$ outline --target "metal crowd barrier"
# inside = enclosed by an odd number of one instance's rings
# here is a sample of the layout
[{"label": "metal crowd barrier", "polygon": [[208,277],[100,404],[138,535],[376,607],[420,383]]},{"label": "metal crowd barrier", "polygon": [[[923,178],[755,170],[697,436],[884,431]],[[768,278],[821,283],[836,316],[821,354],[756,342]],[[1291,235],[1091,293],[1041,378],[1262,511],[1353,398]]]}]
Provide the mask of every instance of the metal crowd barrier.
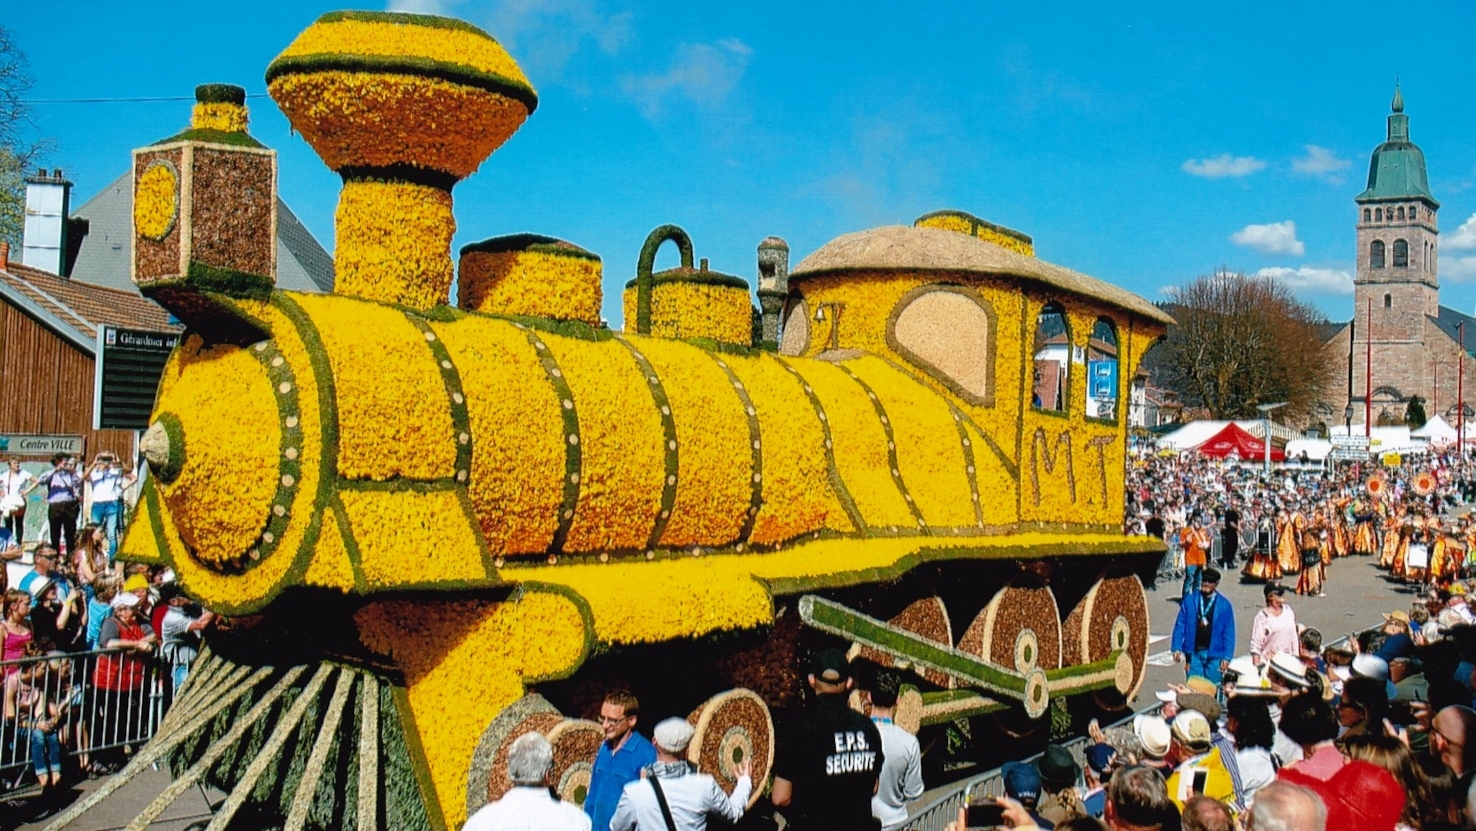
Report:
[{"label": "metal crowd barrier", "polygon": [[74,653],[54,653],[43,657],[0,662],[0,677],[4,678],[0,728],[0,793],[34,782],[32,760],[33,735],[28,720],[44,706],[45,718],[56,720],[54,731],[63,755],[92,763],[124,746],[145,744],[151,739],[167,708],[169,674],[154,655],[119,649]]},{"label": "metal crowd barrier", "polygon": [[[911,815],[905,828],[909,831],[944,831],[947,825],[957,819],[958,810],[964,806],[971,788],[977,793],[995,797],[1005,795],[1002,768],[996,768],[980,775],[954,783],[950,789],[927,804],[910,811]],[[1090,742],[1090,737],[1080,736],[1061,745],[1071,753],[1077,765],[1084,770],[1086,766],[1085,749]],[[1152,706],[1136,711],[1112,724],[1103,727],[1104,732],[1117,727],[1130,727],[1134,718],[1139,715],[1157,713],[1162,705],[1155,701]],[[1338,647],[1348,642],[1346,635],[1324,645],[1324,649]],[[1038,753],[1020,761],[1035,762],[1042,754]]]}]

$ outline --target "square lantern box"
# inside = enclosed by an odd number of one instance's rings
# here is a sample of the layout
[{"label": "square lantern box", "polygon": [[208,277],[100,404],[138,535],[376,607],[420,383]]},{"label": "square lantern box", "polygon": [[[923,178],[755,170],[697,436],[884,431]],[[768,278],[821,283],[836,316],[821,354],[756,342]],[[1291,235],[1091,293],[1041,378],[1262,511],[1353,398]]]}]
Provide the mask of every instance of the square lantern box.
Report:
[{"label": "square lantern box", "polygon": [[187,140],[169,142],[135,150],[133,170],[133,281],[147,294],[152,289],[183,287],[240,296],[260,296],[274,288],[276,268],[277,182],[277,152],[263,148]]}]

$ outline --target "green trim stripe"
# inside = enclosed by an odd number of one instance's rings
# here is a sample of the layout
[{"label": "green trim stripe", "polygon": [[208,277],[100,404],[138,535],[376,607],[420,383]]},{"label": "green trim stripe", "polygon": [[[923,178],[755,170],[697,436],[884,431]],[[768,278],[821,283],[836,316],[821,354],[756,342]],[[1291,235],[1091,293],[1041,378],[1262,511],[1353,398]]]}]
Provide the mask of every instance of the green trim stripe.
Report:
[{"label": "green trim stripe", "polygon": [[[573,521],[579,499],[582,479],[582,444],[565,441],[565,467],[564,490],[556,529],[548,548],[548,553],[553,556],[561,554]],[[579,422],[576,403],[573,393],[556,360],[537,333],[524,323],[512,320],[512,325],[525,333],[529,344],[533,347],[560,402],[565,437],[579,435]]]},{"label": "green trim stripe", "polygon": [[[972,503],[976,524],[981,528],[985,528],[985,519],[983,514],[981,496],[979,487],[977,466],[973,451],[973,443],[970,438],[965,420],[968,416],[951,402],[947,402],[957,430],[966,466],[966,477],[970,485]],[[960,529],[954,529],[956,533]]]},{"label": "green trim stripe", "polygon": [[224,573],[243,573],[274,552],[290,523],[292,508],[298,496],[302,471],[303,429],[297,382],[291,366],[272,341],[263,341],[249,348],[250,353],[263,367],[271,384],[279,415],[281,435],[279,443],[278,482],[267,520],[255,546],[240,556],[231,571],[213,568]]},{"label": "green trim stripe", "polygon": [[894,431],[883,404],[872,388],[868,385],[849,367],[841,363],[836,363],[838,368],[860,386],[871,402],[880,422],[887,441],[888,464],[894,483],[906,502],[922,534],[928,536],[931,532],[926,521],[906,486],[904,479],[901,475]]},{"label": "green trim stripe", "polygon": [[321,532],[322,511],[328,507],[334,497],[334,487],[338,480],[338,417],[334,377],[328,362],[326,348],[315,324],[300,305],[283,292],[275,292],[272,299],[274,304],[295,326],[306,352],[315,377],[318,394],[321,451],[318,490],[314,500],[314,512],[299,549],[297,568],[304,573]]},{"label": "green trim stripe", "polygon": [[265,76],[269,89],[273,81],[286,75],[334,72],[377,74],[393,74],[424,77],[459,84],[504,96],[522,103],[529,114],[536,110],[538,100],[536,92],[527,83],[459,63],[418,56],[393,56],[339,53],[315,53],[280,57],[269,65]]},{"label": "green trim stripe", "polygon": [[746,388],[738,377],[723,359],[715,355],[711,355],[730,381],[744,408],[749,430],[750,463],[752,473],[751,480],[751,502],[738,537],[740,547],[749,540],[758,513],[763,503],[763,477],[761,429],[754,404]]},{"label": "green trim stripe", "polygon": [[820,597],[807,594],[799,600],[800,617],[807,625],[835,635],[848,638],[889,655],[904,658],[916,664],[954,677],[976,687],[1017,700],[1023,700],[1026,689],[1025,676],[940,645]]},{"label": "green trim stripe", "polygon": [[331,503],[323,509],[325,513],[329,511],[333,513],[353,573],[356,592],[367,593],[369,586],[362,567],[362,553],[355,536],[345,508],[339,495],[335,493],[331,499]]},{"label": "green trim stripe", "polygon": [[444,344],[430,326],[426,320],[416,315],[406,314],[405,318],[421,332],[441,374],[450,408],[452,424],[455,431],[456,455],[454,478],[456,482],[464,484],[469,480],[474,437],[470,427],[468,409],[460,374]]},{"label": "green trim stripe", "polygon": [[800,383],[804,392],[816,414],[824,437],[824,447],[829,476],[830,484],[857,533],[863,535],[872,533],[839,473],[835,458],[832,435],[829,421],[825,413],[823,405],[809,383],[793,365],[778,356],[773,356],[775,360],[792,374]]},{"label": "green trim stripe", "polygon": [[647,551],[655,551],[669,521],[674,506],[680,474],[678,442],[673,411],[662,381],[644,355],[629,341],[618,334],[614,338],[631,353],[647,380],[653,401],[659,413],[663,429],[663,443],[665,474],[659,512],[645,547]]},{"label": "green trim stripe", "polygon": [[[1019,481],[1018,465],[1002,449],[986,431],[965,412],[948,402],[956,417],[960,417],[963,423],[973,428],[988,446],[1015,481]],[[883,361],[890,367],[919,385],[930,388],[928,381],[910,369],[882,355],[871,355]],[[966,448],[970,445],[965,432]]]}]

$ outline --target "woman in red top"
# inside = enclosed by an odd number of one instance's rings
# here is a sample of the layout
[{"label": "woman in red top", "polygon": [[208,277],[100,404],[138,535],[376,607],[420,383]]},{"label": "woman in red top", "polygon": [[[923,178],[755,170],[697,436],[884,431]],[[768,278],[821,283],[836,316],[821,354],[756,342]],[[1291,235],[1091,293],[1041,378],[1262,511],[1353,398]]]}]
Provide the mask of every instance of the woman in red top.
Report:
[{"label": "woman in red top", "polygon": [[104,746],[122,744],[146,734],[140,722],[148,714],[149,690],[147,685],[149,660],[159,640],[152,629],[138,614],[138,597],[124,591],[113,600],[113,615],[103,623],[99,637],[99,646],[108,651],[98,656],[93,675],[94,711],[91,734],[95,745]]}]

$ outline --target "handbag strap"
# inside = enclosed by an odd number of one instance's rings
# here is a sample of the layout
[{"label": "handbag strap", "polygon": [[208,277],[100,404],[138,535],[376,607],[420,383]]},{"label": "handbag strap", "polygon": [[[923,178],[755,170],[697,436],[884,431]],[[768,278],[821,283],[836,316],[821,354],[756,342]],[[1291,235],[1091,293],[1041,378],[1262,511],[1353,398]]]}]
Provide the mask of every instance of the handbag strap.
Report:
[{"label": "handbag strap", "polygon": [[652,785],[663,817],[668,831],[676,831],[675,823],[663,790],[659,784],[658,777],[652,774],[648,778]]}]

